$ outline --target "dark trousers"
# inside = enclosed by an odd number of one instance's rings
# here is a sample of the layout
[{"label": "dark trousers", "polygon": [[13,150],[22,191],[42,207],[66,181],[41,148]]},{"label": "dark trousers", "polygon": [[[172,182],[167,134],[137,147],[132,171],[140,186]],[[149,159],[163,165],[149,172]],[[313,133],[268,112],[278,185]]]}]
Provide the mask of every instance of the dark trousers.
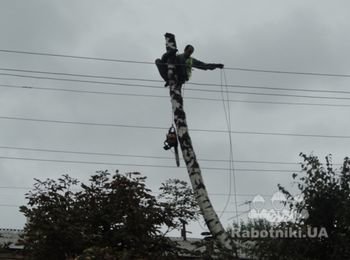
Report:
[{"label": "dark trousers", "polygon": [[172,50],[169,50],[162,55],[161,59],[157,59],[156,58],[155,63],[161,76],[164,80],[166,82],[168,82],[168,65],[167,67],[168,58],[176,55],[176,51],[178,50],[170,49]]},{"label": "dark trousers", "polygon": [[[167,67],[168,57],[173,54],[171,52],[167,52],[160,58],[162,59],[156,59],[155,62],[156,65],[160,74],[164,81],[168,83],[168,65]],[[177,82],[177,84],[184,84],[186,80],[186,76],[179,73],[179,69],[177,67],[175,73],[175,78]],[[181,69],[180,73],[182,71]]]},{"label": "dark trousers", "polygon": [[164,59],[165,54],[164,56],[163,54],[162,59],[157,59],[156,58],[155,63],[161,76],[166,83],[168,80],[168,74],[167,59]]}]

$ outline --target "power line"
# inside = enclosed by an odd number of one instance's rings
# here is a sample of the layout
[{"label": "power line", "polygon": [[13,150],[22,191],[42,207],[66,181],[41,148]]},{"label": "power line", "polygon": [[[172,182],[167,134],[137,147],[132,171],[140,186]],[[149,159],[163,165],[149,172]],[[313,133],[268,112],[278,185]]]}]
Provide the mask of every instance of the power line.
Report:
[{"label": "power line", "polygon": [[[82,83],[101,84],[111,86],[128,86],[146,88],[150,88],[163,89],[163,87],[152,86],[148,85],[136,84],[123,83],[100,81],[88,80],[72,79],[64,78],[46,77],[27,75],[16,74],[8,73],[0,73],[0,75],[7,76],[27,78],[38,79],[61,81],[75,82]],[[320,99],[343,100],[350,100],[350,97],[337,97],[315,96],[310,96],[291,94],[268,93],[249,92],[237,91],[229,91],[227,92],[233,94],[252,95],[265,96],[294,97],[303,98]],[[186,88],[186,90],[195,91],[205,92],[220,93],[220,90],[214,90],[194,89]]]},{"label": "power line", "polygon": [[[14,207],[18,208],[24,205],[25,205],[25,203],[20,205],[18,204],[0,204],[0,207]],[[223,213],[227,213],[227,214],[231,213],[235,213],[235,211],[219,211],[217,212]],[[249,213],[246,211],[240,211],[238,212],[245,213]]]},{"label": "power line", "polygon": [[[25,151],[43,152],[54,153],[74,154],[85,155],[105,156],[124,157],[134,158],[153,159],[162,159],[173,160],[173,157],[159,156],[138,155],[132,154],[109,153],[95,152],[76,151],[68,150],[47,149],[37,148],[20,147],[6,146],[0,146],[0,149],[5,149]],[[234,160],[234,162],[239,163],[243,163],[264,164],[287,165],[298,165],[298,163],[285,162],[269,161],[246,160]],[[207,159],[203,158],[203,159],[199,158],[200,161],[217,162],[228,162],[231,160],[215,159]]]},{"label": "power line", "polygon": [[[52,123],[57,124],[80,125],[89,126],[104,127],[108,127],[131,128],[140,129],[161,130],[167,130],[167,127],[149,126],[134,125],[122,124],[104,123],[86,122],[72,121],[56,120],[42,119],[32,118],[14,117],[8,116],[0,116],[0,119],[8,120],[27,121],[31,122]],[[287,133],[269,132],[247,131],[231,131],[231,133],[238,134],[259,135],[282,136],[304,137],[323,138],[346,139],[350,139],[350,136],[340,135],[332,135],[310,134]],[[200,129],[191,129],[191,131],[199,132],[220,133],[228,133],[228,130],[222,130]]]},{"label": "power line", "polygon": [[7,73],[0,73],[0,75],[6,76],[19,77],[25,78],[40,79],[50,80],[61,81],[76,82],[81,83],[85,83],[100,84],[114,86],[131,86],[136,87],[149,88],[164,89],[164,87],[158,86],[154,86],[137,84],[121,83],[114,82],[98,81],[91,80],[71,79],[65,78],[45,77],[28,75],[17,74]]},{"label": "power line", "polygon": [[[152,94],[140,94],[128,93],[112,92],[96,91],[76,90],[72,89],[56,88],[51,88],[53,87],[48,88],[40,87],[30,85],[18,85],[0,84],[0,87],[8,88],[27,89],[41,90],[48,91],[55,91],[70,92],[74,93],[95,94],[109,95],[122,96],[139,97],[160,98],[169,98],[169,96],[156,95]],[[194,99],[212,101],[220,101],[217,99],[213,99],[199,98],[194,97],[188,99]]]},{"label": "power line", "polygon": [[333,77],[344,77],[349,78],[350,76],[350,74],[346,74],[328,73],[308,72],[289,71],[277,70],[256,69],[250,68],[230,67],[225,67],[225,69],[230,70],[241,71],[254,72],[265,73],[284,74],[296,75],[313,76]]},{"label": "power line", "polygon": [[19,51],[12,50],[0,49],[0,52],[9,53],[23,54],[32,55],[45,56],[58,57],[65,58],[80,59],[87,60],[102,61],[115,62],[126,63],[145,64],[150,64],[154,65],[154,62],[138,61],[129,60],[117,59],[102,58],[83,56],[69,55],[59,54],[47,53],[39,52]]},{"label": "power line", "polygon": [[[46,56],[66,58],[79,59],[86,60],[103,61],[123,63],[143,64],[154,65],[154,62],[141,61],[131,60],[118,59],[104,58],[81,56],[74,55],[58,54],[51,53],[37,52],[24,51],[4,49],[0,49],[0,52],[7,53],[25,54],[30,55]],[[226,70],[242,71],[253,72],[264,73],[283,74],[298,75],[311,76],[334,77],[342,77],[349,78],[350,74],[329,73],[307,72],[290,71],[276,70],[259,69],[253,68],[231,67],[225,67]]]},{"label": "power line", "polygon": [[[120,77],[101,75],[82,74],[70,73],[56,72],[36,70],[29,70],[9,68],[0,68],[0,70],[5,71],[10,71],[19,72],[40,74],[53,75],[65,76],[78,77],[95,78],[104,79],[118,80],[129,81],[136,81],[156,83],[163,83],[163,81],[161,80],[148,79],[140,78]],[[314,93],[315,92],[325,93],[346,94],[350,94],[350,91],[331,90],[315,89],[286,88],[274,87],[256,86],[246,85],[230,84],[225,85],[229,88],[238,88],[261,89],[269,90],[288,91],[293,91],[310,92]],[[220,84],[210,83],[191,82],[187,82],[186,85],[209,86],[215,86],[220,87]],[[216,92],[220,92],[220,90],[214,90],[194,89],[186,88],[187,90],[198,91]],[[142,85],[134,85],[137,86],[144,86]],[[156,88],[162,88],[161,86]]]},{"label": "power line", "polygon": [[[134,167],[141,167],[160,168],[185,169],[185,167],[180,167],[167,165],[145,164],[118,163],[106,162],[85,161],[71,160],[48,159],[41,158],[19,157],[0,156],[0,159],[7,160],[12,160],[35,161],[43,162],[64,163],[78,164],[97,165],[121,166]],[[252,172],[252,173],[256,172],[273,173],[277,174],[278,173],[291,173],[300,172],[300,170],[287,170],[283,169],[279,170],[273,169],[253,169],[237,168],[236,171],[248,173],[246,172]],[[230,169],[225,168],[207,167],[202,167],[202,169],[220,171],[227,171]]]},{"label": "power line", "polygon": [[25,190],[32,189],[32,187],[16,186],[0,186],[0,189],[4,189],[15,190]]},{"label": "power line", "polygon": [[[18,85],[0,84],[0,87],[24,89],[42,90],[47,91],[57,91],[77,93],[92,94],[108,95],[123,96],[136,97],[159,98],[165,98],[169,99],[169,96],[156,95],[152,94],[141,94],[113,92],[94,91],[82,90],[77,90],[61,88],[47,88],[34,86],[24,85],[20,86]],[[240,100],[230,99],[229,102],[236,103],[246,103],[257,104],[280,105],[287,105],[310,106],[316,106],[337,107],[350,107],[350,105],[342,104],[317,103],[293,102],[288,102],[266,101],[260,101]],[[185,99],[192,100],[217,101],[221,101],[220,99],[210,98],[190,97],[190,96]]]},{"label": "power line", "polygon": [[8,204],[0,204],[0,207],[17,207],[15,208],[22,206],[22,205]]},{"label": "power line", "polygon": [[0,68],[0,70],[5,71],[23,72],[28,73],[44,74],[53,75],[65,76],[80,77],[92,78],[107,79],[115,80],[132,81],[150,82],[155,83],[161,83],[164,82],[160,80],[144,79],[140,78],[120,77],[110,76],[100,75],[80,74],[73,73],[53,72],[49,71],[29,70],[20,69],[8,68]]},{"label": "power line", "polygon": [[[13,207],[18,208],[26,204],[18,205],[20,204],[0,204],[0,207]],[[229,214],[236,213],[235,211],[217,211],[220,213]],[[247,213],[250,211],[239,211],[239,213]]]},{"label": "power line", "polygon": [[[259,195],[263,197],[272,197],[273,195],[274,194],[270,194],[250,193],[237,193],[237,196],[244,197],[253,197]],[[0,186],[0,189],[19,190],[29,190],[33,189],[33,187],[17,186]],[[217,193],[213,192],[215,193],[208,193],[209,195],[218,196],[226,196],[230,194],[226,193]],[[161,192],[152,191],[149,193],[156,194],[161,194]],[[74,189],[74,188],[71,190],[81,190],[79,189]],[[231,196],[234,196],[232,193]]]}]

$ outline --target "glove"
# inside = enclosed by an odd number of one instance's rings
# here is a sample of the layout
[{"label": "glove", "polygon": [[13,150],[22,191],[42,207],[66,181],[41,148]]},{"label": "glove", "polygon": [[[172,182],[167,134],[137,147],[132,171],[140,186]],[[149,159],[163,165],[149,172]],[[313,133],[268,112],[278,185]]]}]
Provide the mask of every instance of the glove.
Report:
[{"label": "glove", "polygon": [[209,63],[211,64],[208,64],[207,69],[209,70],[213,70],[217,68],[217,64],[213,63]]},{"label": "glove", "polygon": [[217,68],[223,69],[224,67],[224,65],[222,64],[210,63],[212,64],[209,64],[208,68],[209,70],[213,70]]}]

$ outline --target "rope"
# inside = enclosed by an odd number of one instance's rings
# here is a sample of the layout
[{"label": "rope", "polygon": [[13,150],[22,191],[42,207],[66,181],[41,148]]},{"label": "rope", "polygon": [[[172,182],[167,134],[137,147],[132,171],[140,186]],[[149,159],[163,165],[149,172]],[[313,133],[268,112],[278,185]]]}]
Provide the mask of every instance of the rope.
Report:
[{"label": "rope", "polygon": [[[224,70],[220,71],[221,93],[223,105],[225,116],[229,137],[230,150],[229,155],[229,191],[225,205],[222,211],[222,212],[226,210],[230,202],[232,194],[232,183],[233,185],[234,199],[236,216],[235,217],[238,225],[239,221],[238,209],[237,200],[236,179],[234,166],[233,145],[231,131],[232,130],[231,117],[231,111],[230,106],[228,89],[227,84],[227,80],[226,75]],[[225,89],[226,99],[225,98],[224,91],[224,87],[225,85]],[[220,218],[222,217],[223,213],[221,213]]]}]

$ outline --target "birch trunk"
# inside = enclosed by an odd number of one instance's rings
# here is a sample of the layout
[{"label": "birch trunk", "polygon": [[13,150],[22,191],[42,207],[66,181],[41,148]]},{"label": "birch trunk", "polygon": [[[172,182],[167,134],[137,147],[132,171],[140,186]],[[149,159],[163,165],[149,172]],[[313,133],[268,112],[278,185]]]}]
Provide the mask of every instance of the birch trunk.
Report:
[{"label": "birch trunk", "polygon": [[[213,237],[218,240],[223,247],[227,249],[232,250],[234,246],[229,236],[223,227],[218,216],[215,211],[211,203],[202,177],[201,170],[194,151],[188,129],[185,112],[183,106],[183,100],[181,92],[181,85],[176,85],[175,76],[174,56],[169,58],[168,63],[168,71],[169,85],[172,108],[174,115],[174,122],[176,127],[178,138],[182,152],[184,161],[185,162],[190,179],[194,194],[206,224]],[[171,49],[176,49],[175,35],[173,39],[168,39],[166,33],[166,46],[168,51]]]}]

